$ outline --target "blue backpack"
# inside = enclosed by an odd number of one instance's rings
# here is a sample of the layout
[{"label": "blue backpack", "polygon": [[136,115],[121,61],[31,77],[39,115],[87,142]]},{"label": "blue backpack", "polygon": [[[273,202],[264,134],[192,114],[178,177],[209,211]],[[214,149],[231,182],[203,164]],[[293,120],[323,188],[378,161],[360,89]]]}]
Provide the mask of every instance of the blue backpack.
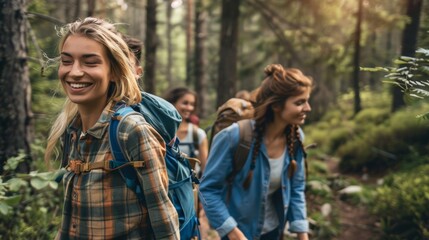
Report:
[{"label": "blue backpack", "polygon": [[[161,135],[166,144],[166,154],[165,159],[169,181],[168,195],[178,213],[180,229],[180,239],[200,239],[199,224],[195,209],[194,196],[194,184],[199,184],[199,181],[194,172],[189,161],[193,160],[180,152],[179,145],[179,141],[176,136],[176,132],[182,120],[180,115],[172,104],[161,98],[142,91],[142,100],[140,103],[130,106],[119,107],[113,115],[110,121],[109,132],[109,140],[112,153],[113,159],[108,162],[109,169],[118,169],[126,182],[127,187],[133,190],[141,201],[144,202],[144,194],[137,178],[137,173],[135,168],[129,164],[123,153],[118,140],[118,130],[122,120],[128,116],[136,114],[142,115],[147,122]],[[68,139],[70,134],[65,134],[62,166],[67,165],[67,154],[69,147],[69,143]],[[93,169],[91,166],[85,172]],[[60,177],[56,180],[60,181]]]},{"label": "blue backpack", "polygon": [[[118,129],[122,119],[134,114],[140,114],[162,137],[166,144],[166,154],[165,159],[169,180],[168,196],[178,212],[180,228],[180,239],[192,239],[196,237],[199,239],[198,219],[195,211],[193,187],[199,182],[193,171],[188,158],[182,154],[179,148],[179,141],[176,136],[176,132],[182,120],[180,115],[172,104],[161,98],[142,91],[142,101],[138,104],[119,108],[112,116],[109,129],[109,138],[112,154],[115,159],[111,161],[110,168],[116,168],[128,162],[123,153],[118,141]],[[144,195],[137,179],[137,175],[134,167],[128,165],[119,169],[124,177],[128,187],[134,190],[140,200],[144,200]]]}]

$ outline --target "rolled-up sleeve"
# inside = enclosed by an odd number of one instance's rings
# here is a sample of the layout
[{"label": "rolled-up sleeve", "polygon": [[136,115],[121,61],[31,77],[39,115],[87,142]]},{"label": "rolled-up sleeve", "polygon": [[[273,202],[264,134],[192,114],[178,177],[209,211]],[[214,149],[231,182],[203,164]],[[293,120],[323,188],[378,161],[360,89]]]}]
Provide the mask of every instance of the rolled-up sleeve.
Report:
[{"label": "rolled-up sleeve", "polygon": [[[296,172],[291,179],[291,190],[290,203],[287,218],[290,224],[289,231],[294,232],[309,232],[309,224],[307,218],[307,214],[305,194],[305,161],[303,152],[300,150],[297,154],[297,161],[298,167]],[[301,138],[303,138],[303,133],[301,130]]]},{"label": "rolled-up sleeve", "polygon": [[215,228],[221,237],[225,236],[237,226],[237,223],[231,215],[222,199],[223,199],[222,195],[227,187],[226,180],[229,174],[232,170],[232,146],[236,145],[231,138],[231,131],[238,131],[237,126],[235,129],[230,127],[219,132],[215,137],[209,154],[205,171],[201,180],[200,189],[200,200],[212,227]]}]

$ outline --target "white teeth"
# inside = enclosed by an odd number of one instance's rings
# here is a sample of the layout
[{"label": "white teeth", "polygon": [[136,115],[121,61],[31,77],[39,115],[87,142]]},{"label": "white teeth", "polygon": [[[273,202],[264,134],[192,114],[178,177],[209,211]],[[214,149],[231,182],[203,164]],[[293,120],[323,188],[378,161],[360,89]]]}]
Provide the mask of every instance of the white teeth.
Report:
[{"label": "white teeth", "polygon": [[87,87],[91,84],[77,83],[70,83],[70,86],[73,88],[82,88]]}]

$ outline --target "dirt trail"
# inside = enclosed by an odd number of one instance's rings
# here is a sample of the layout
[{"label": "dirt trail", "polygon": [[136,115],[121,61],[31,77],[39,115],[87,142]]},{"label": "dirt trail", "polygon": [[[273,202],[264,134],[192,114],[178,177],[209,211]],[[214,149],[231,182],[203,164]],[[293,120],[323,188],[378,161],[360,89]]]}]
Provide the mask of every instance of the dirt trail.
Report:
[{"label": "dirt trail", "polygon": [[[341,228],[339,235],[331,240],[375,240],[380,239],[380,232],[377,227],[377,223],[376,218],[369,213],[367,209],[363,206],[356,206],[341,200],[337,195],[335,203],[335,208],[339,209],[339,220]],[[331,160],[327,160],[328,171],[332,174],[339,174],[338,167],[338,161]],[[353,177],[359,180],[362,180],[355,176],[345,176],[348,177]]]}]

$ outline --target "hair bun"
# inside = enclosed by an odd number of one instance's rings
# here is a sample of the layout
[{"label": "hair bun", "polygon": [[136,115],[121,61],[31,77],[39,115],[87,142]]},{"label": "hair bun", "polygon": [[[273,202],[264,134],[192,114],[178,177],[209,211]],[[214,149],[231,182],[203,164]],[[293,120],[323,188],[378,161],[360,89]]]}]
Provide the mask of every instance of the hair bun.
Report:
[{"label": "hair bun", "polygon": [[267,66],[266,66],[264,70],[264,72],[266,75],[267,76],[273,75],[275,73],[281,71],[279,72],[283,72],[285,71],[282,65],[280,64],[271,64]]}]

